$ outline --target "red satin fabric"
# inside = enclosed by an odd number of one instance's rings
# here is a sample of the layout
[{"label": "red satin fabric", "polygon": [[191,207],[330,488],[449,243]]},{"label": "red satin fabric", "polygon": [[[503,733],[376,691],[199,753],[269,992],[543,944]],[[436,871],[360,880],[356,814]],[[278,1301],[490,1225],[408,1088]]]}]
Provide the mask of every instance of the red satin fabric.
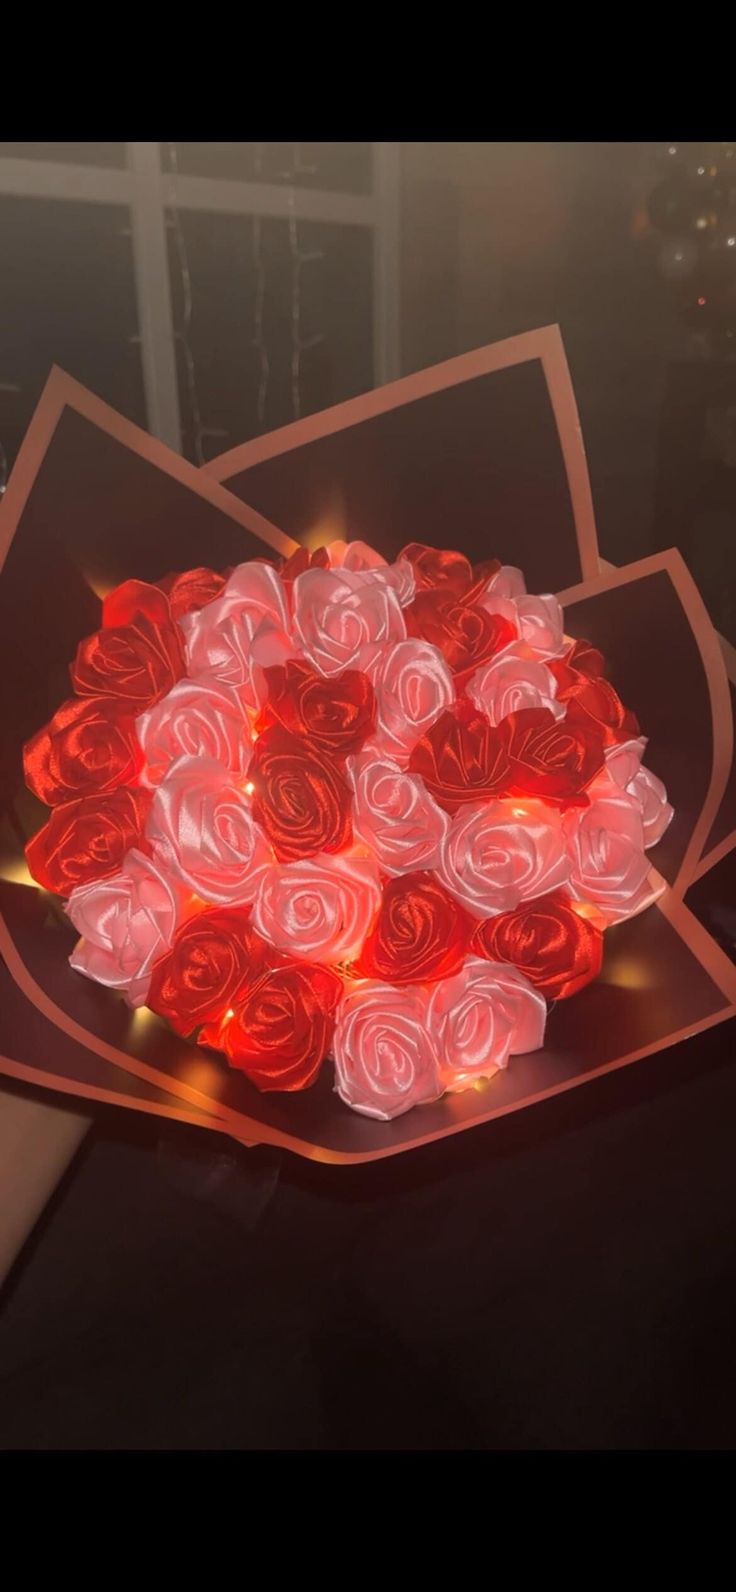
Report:
[{"label": "red satin fabric", "polygon": [[606,672],[606,666],[603,654],[589,641],[582,638],[575,641],[562,660],[568,667],[593,679],[605,676]]},{"label": "red satin fabric", "polygon": [[291,1091],[304,1089],[314,1082],[331,1045],[337,1006],[343,991],[342,980],[328,968],[289,961],[266,972],[246,989],[236,1004],[233,1016],[202,1030],[198,1041],[224,1051],[230,1065],[242,1071],[260,1090]]},{"label": "red satin fabric", "polygon": [[473,570],[469,560],[460,552],[450,549],[439,549],[417,542],[412,542],[403,547],[398,557],[409,561],[414,569],[417,591],[436,588],[442,588],[459,596],[469,588],[473,580]]},{"label": "red satin fabric", "polygon": [[505,787],[506,794],[539,797],[554,804],[567,804],[581,798],[585,788],[604,765],[604,741],[600,726],[591,719],[579,722],[557,721],[549,710],[544,708],[528,708],[509,715],[497,727],[508,758],[509,771]]},{"label": "red satin fabric", "polygon": [[452,814],[464,803],[482,801],[501,794],[508,784],[510,765],[503,737],[469,701],[462,699],[453,708],[445,711],[411,751],[409,769],[422,777],[427,788],[439,805]]},{"label": "red satin fabric", "polygon": [[552,660],[549,666],[557,681],[557,699],[567,704],[567,720],[581,725],[592,724],[599,727],[607,745],[639,735],[639,724],[634,713],[625,707],[614,688],[604,676],[604,658],[589,642],[577,641],[563,659]]},{"label": "red satin fabric", "polygon": [[460,688],[481,665],[487,662],[516,637],[516,631],[510,620],[447,592],[441,588],[419,591],[405,612],[407,630],[410,635],[426,640],[440,649],[455,677],[456,686]]},{"label": "red satin fabric", "polygon": [[277,727],[264,731],[256,743],[247,777],[254,787],[252,810],[254,819],[264,828],[279,861],[295,860],[342,849],[351,839],[351,791],[333,755]]},{"label": "red satin fabric", "polygon": [[471,944],[471,951],[494,961],[512,964],[549,1000],[569,998],[596,977],[600,971],[603,951],[603,935],[591,921],[574,910],[566,894],[561,891],[523,903],[513,911],[496,916],[481,923],[475,931]]},{"label": "red satin fabric", "polygon": [[358,670],[347,670],[328,681],[304,660],[290,660],[286,664],[267,668],[265,672],[268,688],[268,698],[261,712],[257,726],[260,733],[274,725],[289,733],[307,738],[311,745],[343,759],[358,750],[375,727],[375,703],[373,687],[367,676]]},{"label": "red satin fabric", "polygon": [[108,877],[119,870],[126,852],[133,847],[148,850],[143,834],[146,818],[153,794],[143,789],[121,788],[106,795],[96,794],[57,806],[46,824],[31,840],[26,848],[28,867],[33,877],[43,888],[66,897],[77,886]]},{"label": "red satin fabric", "polygon": [[26,743],[23,754],[26,784],[47,806],[54,806],[93,792],[104,794],[120,786],[134,784],[142,759],[135,733],[135,721],[126,704],[114,697],[95,696],[88,698],[70,698],[60,707],[49,723]]},{"label": "red satin fabric", "polygon": [[187,613],[197,610],[220,596],[226,583],[225,576],[205,567],[199,567],[189,571],[170,574],[156,584],[168,597],[172,617],[177,620]]},{"label": "red satin fabric", "polygon": [[455,972],[461,965],[467,950],[471,929],[469,917],[446,891],[434,874],[428,871],[417,871],[391,880],[385,885],[379,916],[355,966],[360,975],[396,984],[435,981]]},{"label": "red satin fabric", "polygon": [[80,642],[71,671],[72,684],[79,695],[111,695],[129,703],[132,711],[138,712],[160,700],[185,673],[184,647],[180,629],[172,617],[168,599],[161,589],[131,580],[111,593],[103,605],[103,627]]},{"label": "red satin fabric", "polygon": [[219,1016],[230,1007],[247,983],[257,980],[277,955],[255,931],[249,921],[249,908],[213,908],[199,913],[185,922],[176,935],[171,951],[154,968],[147,1004],[167,1020],[176,1031],[186,1037],[202,1024]]},{"label": "red satin fabric", "polygon": [[289,585],[301,574],[312,568],[329,568],[329,555],[326,547],[321,547],[310,553],[306,547],[299,547],[286,559],[277,564],[278,571],[283,582]]}]

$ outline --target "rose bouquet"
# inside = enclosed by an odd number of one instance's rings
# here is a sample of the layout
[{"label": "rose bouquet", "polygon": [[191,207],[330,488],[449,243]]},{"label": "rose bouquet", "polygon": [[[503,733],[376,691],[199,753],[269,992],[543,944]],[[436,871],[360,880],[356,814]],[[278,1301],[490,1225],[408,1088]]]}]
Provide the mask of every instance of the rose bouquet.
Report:
[{"label": "rose bouquet", "polygon": [[685,904],[719,819],[731,765],[731,704],[718,641],[682,560],[672,550],[617,571],[599,561],[583,449],[559,337],[549,330],[459,358],[243,446],[199,472],[57,372],[48,382],[0,508],[0,1070],[50,1087],[189,1121],[328,1161],[372,1160],[471,1126],[650,1054],[729,1016],[736,1005],[734,970]]},{"label": "rose bouquet", "polygon": [[165,1018],[177,1033],[219,1051],[260,1090],[295,1091],[309,1087],[332,1055],[338,1095],[353,1110],[384,1120],[488,1077],[543,1042],[548,1003],[571,997],[601,971],[603,932],[655,899],[647,854],[673,817],[663,785],[641,762],[646,742],[606,676],[603,657],[592,645],[565,636],[561,606],[552,595],[530,596],[518,569],[413,542],[391,563],[359,540],[276,561],[247,561],[225,575],[200,568],[151,584],[130,580],[105,597],[100,628],[80,642],[70,672],[75,694],[25,746],[26,781],[52,813],[25,849],[32,877],[62,898],[79,938],[71,967]]}]

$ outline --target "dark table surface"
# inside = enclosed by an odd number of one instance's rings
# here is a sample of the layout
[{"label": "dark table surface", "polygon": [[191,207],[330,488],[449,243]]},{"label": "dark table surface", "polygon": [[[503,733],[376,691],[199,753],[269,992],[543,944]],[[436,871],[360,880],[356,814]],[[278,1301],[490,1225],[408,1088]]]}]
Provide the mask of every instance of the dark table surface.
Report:
[{"label": "dark table surface", "polygon": [[238,1152],[205,1133],[113,1111],[100,1113],[94,1133],[11,1277],[0,1313],[0,1446],[5,1448],[524,1449],[731,1447],[736,1441],[736,1381],[731,1374],[736,1325],[736,1072],[732,1023],[669,1052],[428,1150],[362,1169],[323,1168],[263,1150]]}]

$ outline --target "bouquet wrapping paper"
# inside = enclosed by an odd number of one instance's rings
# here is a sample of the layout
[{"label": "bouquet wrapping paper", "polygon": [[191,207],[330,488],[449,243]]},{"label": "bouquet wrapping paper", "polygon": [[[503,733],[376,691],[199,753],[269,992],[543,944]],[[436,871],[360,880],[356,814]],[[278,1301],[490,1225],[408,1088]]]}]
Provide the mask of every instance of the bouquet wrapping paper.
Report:
[{"label": "bouquet wrapping paper", "polygon": [[[599,563],[583,447],[559,335],[553,329],[454,360],[238,449],[198,472],[57,372],[49,380],[0,509],[0,677],[2,681],[0,951],[4,960],[0,1036],[3,1070],[60,1089],[213,1126],[247,1143],[272,1142],[321,1160],[346,1161],[389,1155],[509,1111],[674,1043],[733,1014],[736,977],[727,957],[685,905],[685,895],[717,841],[732,765],[732,718],[722,649],[687,570],[674,550],[616,572]],[[444,1097],[389,1123],[353,1116],[336,1100],[329,1075],[301,1095],[263,1095],[207,1052],[182,1041],[151,1013],[133,1013],[106,991],[70,974],[66,959],[75,939],[49,896],[29,883],[23,848],[43,816],[22,782],[21,746],[66,694],[65,672],[80,639],[99,624],[99,598],[127,578],[158,580],[171,569],[231,566],[257,556],[288,555],[300,541],[310,546],[345,535],[363,537],[391,559],[408,540],[458,546],[475,560],[492,557],[524,567],[530,590],[555,590],[564,604],[566,633],[589,638],[605,653],[615,685],[650,737],[646,760],[665,782],[676,815],[655,853],[663,890],[655,906],[608,933],[601,978],[550,1012],[544,1049],[515,1061],[484,1088]]]}]

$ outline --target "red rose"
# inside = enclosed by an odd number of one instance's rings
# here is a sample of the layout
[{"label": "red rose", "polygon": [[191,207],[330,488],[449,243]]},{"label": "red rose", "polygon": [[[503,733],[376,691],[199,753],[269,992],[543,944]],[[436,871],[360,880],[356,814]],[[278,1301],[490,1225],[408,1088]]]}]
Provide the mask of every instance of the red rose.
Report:
[{"label": "red rose", "polygon": [[564,655],[563,660],[558,660],[575,670],[592,678],[597,678],[605,676],[606,668],[604,656],[592,643],[584,639],[577,639]]},{"label": "red rose", "polygon": [[135,720],[124,704],[116,698],[115,697],[72,698],[63,703],[49,723],[32,737],[24,746],[24,765],[26,782],[32,792],[50,807],[92,793],[105,793],[134,782],[142,758],[135,732]]},{"label": "red rose", "polygon": [[269,693],[258,722],[259,732],[278,724],[285,731],[307,737],[312,745],[343,758],[358,750],[374,727],[375,709],[373,686],[367,676],[358,670],[347,670],[327,680],[304,660],[290,660],[285,664],[264,669]]},{"label": "red rose", "polygon": [[606,744],[639,736],[639,726],[635,715],[625,707],[613,686],[603,676],[603,656],[586,642],[577,642],[563,659],[550,660],[548,665],[557,680],[557,699],[568,705],[567,721],[592,724],[599,728]]},{"label": "red rose", "polygon": [[513,964],[549,1000],[568,998],[597,976],[601,968],[603,949],[603,934],[593,923],[574,910],[564,892],[553,892],[548,895],[524,902],[516,910],[500,914],[479,924],[471,941],[470,951],[494,961]]},{"label": "red rose", "polygon": [[336,1009],[343,992],[342,982],[333,972],[318,965],[288,962],[265,973],[249,986],[236,1004],[233,1016],[202,1030],[198,1041],[224,1051],[231,1066],[244,1072],[259,1090],[295,1091],[304,1089],[314,1082],[329,1049],[334,1028]]},{"label": "red rose", "polygon": [[504,793],[542,798],[550,802],[564,804],[575,800],[604,765],[604,742],[600,727],[590,720],[586,723],[571,722],[569,717],[558,722],[546,708],[528,708],[508,715],[498,727],[511,766]]},{"label": "red rose", "polygon": [[80,642],[71,671],[72,684],[80,696],[112,696],[126,700],[137,713],[159,701],[185,673],[183,639],[179,628],[172,617],[167,596],[156,587],[137,581],[128,581],[111,593],[103,605],[103,628]]},{"label": "red rose", "polygon": [[226,583],[225,576],[206,567],[200,567],[181,573],[170,573],[155,585],[168,596],[172,618],[177,620],[187,613],[199,609],[220,596]]},{"label": "red rose", "polygon": [[415,576],[417,591],[439,588],[446,593],[452,592],[467,603],[473,602],[501,566],[497,559],[489,559],[472,566],[464,555],[454,550],[441,550],[416,542],[404,547],[398,556],[408,560],[412,564]]},{"label": "red rose", "polygon": [[107,877],[119,870],[126,852],[132,847],[146,849],[142,836],[153,794],[147,791],[122,787],[105,795],[92,795],[57,806],[46,824],[32,839],[26,848],[28,867],[34,879],[44,888],[67,897],[76,886]]},{"label": "red rose", "polygon": [[466,700],[462,700],[442,714],[413,748],[409,762],[410,771],[421,776],[428,791],[445,810],[452,814],[465,802],[478,802],[496,796],[506,789],[509,772],[509,760],[499,728],[492,727],[488,718]]},{"label": "red rose", "polygon": [[398,555],[399,559],[406,559],[413,565],[417,591],[438,588],[453,592],[459,596],[471,585],[473,578],[472,565],[462,553],[448,549],[437,549],[414,541],[406,545]]},{"label": "red rose", "polygon": [[450,896],[432,872],[419,871],[394,878],[385,886],[380,912],[373,929],[365,941],[354,969],[362,976],[379,979],[395,984],[436,981],[457,971],[465,957],[471,930],[470,922],[464,911]]},{"label": "red rose", "polygon": [[275,955],[249,923],[249,908],[214,908],[199,912],[184,923],[175,936],[170,952],[154,965],[147,1005],[167,1019],[175,1031],[186,1037],[207,1020],[223,1017],[247,983],[260,977]]},{"label": "red rose", "polygon": [[494,558],[481,561],[473,566],[472,577],[472,582],[463,594],[465,602],[475,602],[484,591],[493,575],[497,573],[501,567],[500,561]]},{"label": "red rose", "polygon": [[321,547],[310,553],[306,547],[300,545],[288,558],[281,561],[277,566],[282,582],[289,586],[301,574],[312,568],[329,568],[329,555],[326,547]]},{"label": "red rose", "polygon": [[457,686],[461,687],[474,672],[516,637],[517,632],[511,620],[439,588],[419,592],[405,611],[408,634],[427,640],[440,649],[455,677]]},{"label": "red rose", "polygon": [[252,813],[267,835],[279,860],[288,861],[339,850],[351,840],[351,791],[334,757],[320,748],[282,730],[277,726],[264,732],[257,740],[247,776],[254,786]]}]

